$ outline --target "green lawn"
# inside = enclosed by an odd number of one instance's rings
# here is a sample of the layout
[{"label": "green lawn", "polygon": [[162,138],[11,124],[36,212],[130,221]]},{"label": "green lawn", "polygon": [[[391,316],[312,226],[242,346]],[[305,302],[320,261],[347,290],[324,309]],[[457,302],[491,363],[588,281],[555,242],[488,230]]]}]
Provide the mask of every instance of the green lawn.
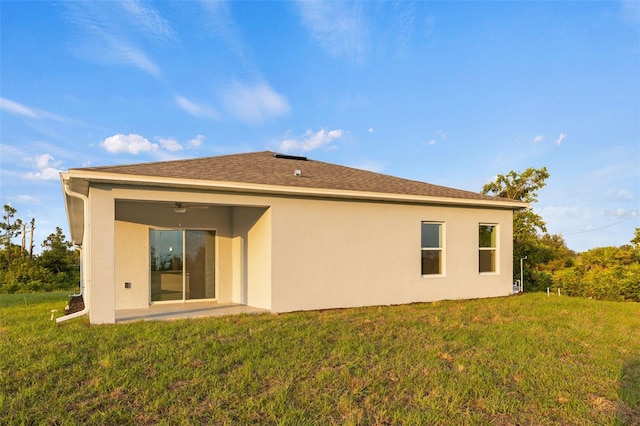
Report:
[{"label": "green lawn", "polygon": [[460,301],[273,315],[263,314],[161,322],[143,322],[104,326],[89,326],[86,317],[58,325],[50,320],[50,309],[62,310],[66,301],[64,293],[0,296],[0,424],[67,424],[78,423],[111,424],[202,423],[225,424],[543,424],[640,424],[640,304],[607,302],[534,294],[495,299]]}]

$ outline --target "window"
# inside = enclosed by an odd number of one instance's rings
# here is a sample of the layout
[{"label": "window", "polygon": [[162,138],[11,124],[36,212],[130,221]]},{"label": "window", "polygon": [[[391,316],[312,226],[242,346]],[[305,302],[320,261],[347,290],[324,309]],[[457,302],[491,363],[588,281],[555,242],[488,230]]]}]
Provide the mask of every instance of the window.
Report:
[{"label": "window", "polygon": [[422,222],[421,237],[421,271],[422,275],[443,275],[444,271],[443,227],[443,223],[426,222]]},{"label": "window", "polygon": [[479,226],[479,273],[497,272],[497,235],[498,229],[497,225],[481,224]]}]

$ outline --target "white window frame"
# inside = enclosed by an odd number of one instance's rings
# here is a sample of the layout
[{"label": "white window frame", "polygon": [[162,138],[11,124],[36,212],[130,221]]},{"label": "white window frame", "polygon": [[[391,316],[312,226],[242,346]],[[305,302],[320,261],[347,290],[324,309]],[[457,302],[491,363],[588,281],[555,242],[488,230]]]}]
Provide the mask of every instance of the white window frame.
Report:
[{"label": "white window frame", "polygon": [[[421,273],[422,277],[428,278],[433,277],[442,277],[446,276],[446,227],[445,222],[437,221],[421,221],[421,240],[422,238],[422,225],[427,224],[440,225],[440,247],[423,247],[421,242],[421,250],[420,265]],[[437,274],[426,274],[422,273],[422,251],[440,251],[440,272]]]},{"label": "white window frame", "polygon": [[[500,272],[500,228],[499,224],[493,223],[479,223],[477,235],[478,235],[478,271],[480,275],[498,275]],[[479,229],[483,226],[490,226],[495,228],[495,247],[481,247],[480,244]],[[480,262],[479,255],[481,251],[494,251],[494,256],[495,264],[494,271],[480,271]]]}]

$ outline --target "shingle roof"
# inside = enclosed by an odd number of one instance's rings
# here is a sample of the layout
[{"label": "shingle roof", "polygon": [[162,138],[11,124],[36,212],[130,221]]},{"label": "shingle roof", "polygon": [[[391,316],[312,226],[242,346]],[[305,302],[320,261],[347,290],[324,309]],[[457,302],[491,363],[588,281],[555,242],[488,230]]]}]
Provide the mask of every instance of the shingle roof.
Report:
[{"label": "shingle roof", "polygon": [[[330,189],[392,194],[396,194],[451,198],[471,200],[483,200],[496,202],[505,201],[512,201],[469,191],[460,190],[344,166],[307,159],[303,157],[283,158],[288,157],[268,151],[152,163],[84,168],[78,170],[161,178],[169,178],[244,183],[302,188]],[[295,169],[301,171],[301,177],[294,176]]]}]

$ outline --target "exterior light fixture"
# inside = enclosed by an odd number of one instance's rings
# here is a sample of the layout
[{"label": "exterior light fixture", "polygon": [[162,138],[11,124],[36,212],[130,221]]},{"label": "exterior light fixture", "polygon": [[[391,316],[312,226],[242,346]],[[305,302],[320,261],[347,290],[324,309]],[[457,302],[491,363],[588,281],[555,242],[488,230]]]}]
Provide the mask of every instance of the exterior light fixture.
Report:
[{"label": "exterior light fixture", "polygon": [[176,213],[181,214],[186,213],[187,209],[187,207],[182,205],[179,203],[175,203],[174,206],[173,211]]}]

